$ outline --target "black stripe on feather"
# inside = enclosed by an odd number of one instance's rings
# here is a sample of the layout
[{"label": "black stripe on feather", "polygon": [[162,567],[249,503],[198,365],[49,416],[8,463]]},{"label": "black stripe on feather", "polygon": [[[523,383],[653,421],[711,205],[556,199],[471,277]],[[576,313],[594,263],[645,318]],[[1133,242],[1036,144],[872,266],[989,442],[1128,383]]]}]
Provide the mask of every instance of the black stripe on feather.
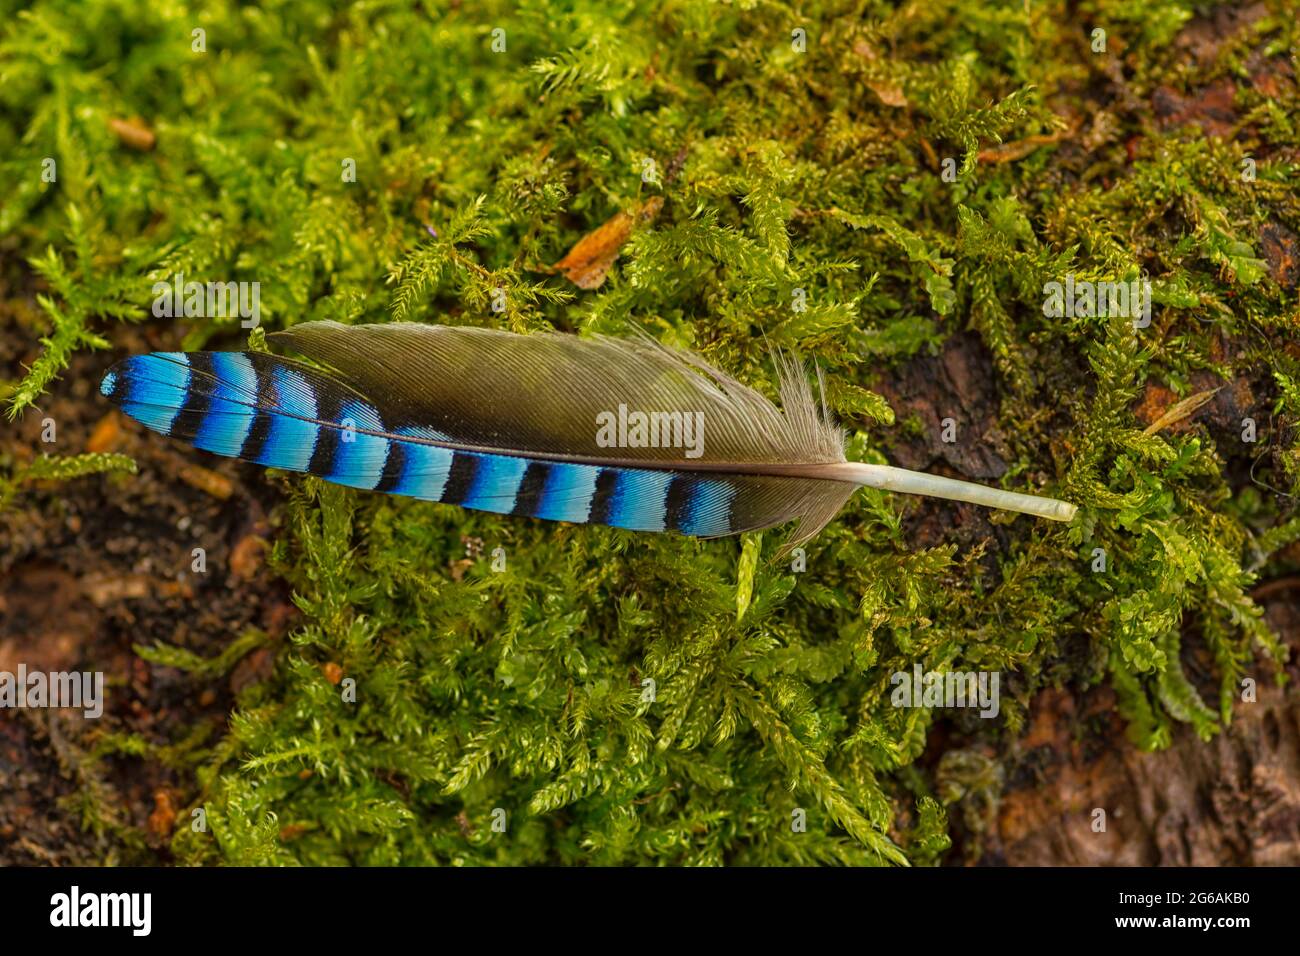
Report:
[{"label": "black stripe on feather", "polygon": [[523,475],[515,497],[514,505],[511,511],[511,515],[530,516],[535,515],[542,499],[542,493],[551,470],[550,464],[542,461],[530,461]]},{"label": "black stripe on feather", "polygon": [[471,488],[480,461],[477,456],[460,452],[456,452],[453,457],[441,501],[450,504],[461,504]]},{"label": "black stripe on feather", "polygon": [[[213,365],[210,353],[202,352],[189,353],[191,374],[184,401],[167,434],[191,440],[202,431],[204,422],[211,409],[211,391],[214,374]],[[177,424],[184,424],[183,434],[177,432]]]},{"label": "black stripe on feather", "polygon": [[[341,436],[340,428],[320,426],[308,469],[311,474],[329,477],[333,472],[334,464]],[[343,417],[339,392],[333,389],[316,389],[317,419],[326,422],[339,423]]]},{"label": "black stripe on feather", "polygon": [[618,470],[611,468],[602,468],[598,474],[588,514],[588,523],[605,524],[609,521],[613,496],[620,478]]}]

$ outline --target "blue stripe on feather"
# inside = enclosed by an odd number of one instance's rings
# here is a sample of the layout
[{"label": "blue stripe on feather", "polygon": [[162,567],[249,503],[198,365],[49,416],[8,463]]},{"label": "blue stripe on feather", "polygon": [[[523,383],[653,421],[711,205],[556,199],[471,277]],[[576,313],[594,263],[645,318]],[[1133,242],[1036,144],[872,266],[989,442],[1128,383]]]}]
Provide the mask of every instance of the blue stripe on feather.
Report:
[{"label": "blue stripe on feather", "polygon": [[666,529],[665,520],[667,515],[666,502],[668,487],[675,476],[673,472],[644,470],[617,469],[617,481],[609,506],[607,524],[624,529],[662,532]]},{"label": "blue stripe on feather", "polygon": [[[433,501],[441,501],[454,454],[451,449],[414,442],[405,442],[405,460],[402,472],[393,488],[393,493]],[[446,436],[430,428],[404,428],[397,431],[399,435],[436,440],[446,440]]]},{"label": "blue stripe on feather", "polygon": [[315,388],[298,370],[291,367],[277,364],[271,369],[271,379],[275,390],[277,407],[290,414],[313,419],[320,413]]},{"label": "blue stripe on feather", "polygon": [[477,454],[478,463],[469,490],[460,503],[464,507],[507,515],[514,509],[519,488],[529,463],[528,459],[503,455]]},{"label": "blue stripe on feather", "polygon": [[561,463],[551,463],[541,495],[533,516],[544,519],[582,523],[587,522],[600,467],[589,465]]},{"label": "blue stripe on feather", "polygon": [[269,433],[255,460],[266,466],[301,472],[307,472],[322,427],[317,422],[302,419],[314,419],[317,415],[317,404],[314,391],[309,384],[298,372],[283,366],[275,366],[270,375],[277,397],[277,405],[284,413],[268,413],[271,420]]},{"label": "blue stripe on feather", "polygon": [[188,355],[182,353],[154,353],[149,355],[133,357],[126,362],[121,380],[116,373],[109,373],[101,384],[101,391],[112,398],[114,388],[121,387],[124,393],[119,400],[124,412],[156,431],[168,435],[188,393],[191,378]]},{"label": "blue stripe on feather", "polygon": [[350,400],[341,404],[339,423],[343,427],[332,462],[323,477],[340,484],[368,490],[373,489],[380,481],[391,443],[388,438],[368,433],[360,429],[383,430],[383,424],[377,411],[367,403],[357,400]]},{"label": "blue stripe on feather", "polygon": [[736,486],[724,480],[709,478],[694,480],[688,490],[688,499],[676,529],[685,535],[712,536],[724,535],[730,533],[731,504],[737,493]]},{"label": "blue stripe on feather", "polygon": [[[255,407],[258,393],[257,380],[252,363],[245,353],[217,352],[210,355],[215,378],[210,385],[211,400],[193,441],[195,447],[228,457],[237,457],[251,429],[257,414]],[[191,383],[191,387],[200,387],[200,383]]]}]

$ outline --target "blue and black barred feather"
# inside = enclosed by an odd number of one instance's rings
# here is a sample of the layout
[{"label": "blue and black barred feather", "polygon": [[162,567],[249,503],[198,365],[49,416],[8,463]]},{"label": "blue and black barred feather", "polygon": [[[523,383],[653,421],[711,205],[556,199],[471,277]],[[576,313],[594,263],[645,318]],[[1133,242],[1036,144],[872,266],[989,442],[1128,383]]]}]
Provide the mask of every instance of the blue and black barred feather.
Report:
[{"label": "blue and black barred feather", "polygon": [[[130,416],[153,430],[213,453],[290,471],[307,472],[342,485],[498,513],[711,538],[801,520],[797,541],[809,537],[837,512],[856,486],[850,482],[794,476],[782,469],[843,461],[842,440],[794,367],[783,368],[784,412],[751,390],[681,353],[670,352],[647,341],[585,340],[560,335],[522,336],[476,329],[401,324],[351,327],[316,321],[271,336],[326,368],[262,352],[155,353],[127,358],[105,375],[100,390]],[[703,413],[705,455],[690,461],[679,448],[601,448],[596,444],[596,415],[622,404],[651,411]]]}]

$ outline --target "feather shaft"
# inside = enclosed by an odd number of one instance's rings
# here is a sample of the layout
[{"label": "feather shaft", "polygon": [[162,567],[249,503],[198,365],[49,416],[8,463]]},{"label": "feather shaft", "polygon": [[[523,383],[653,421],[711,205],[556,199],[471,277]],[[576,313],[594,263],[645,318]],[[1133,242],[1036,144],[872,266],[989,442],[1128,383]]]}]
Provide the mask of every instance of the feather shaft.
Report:
[{"label": "feather shaft", "polygon": [[826,472],[825,477],[834,477],[868,487],[959,501],[1066,522],[1073,520],[1078,507],[1062,500],[999,489],[971,482],[890,466],[851,462],[823,466],[818,470]]}]

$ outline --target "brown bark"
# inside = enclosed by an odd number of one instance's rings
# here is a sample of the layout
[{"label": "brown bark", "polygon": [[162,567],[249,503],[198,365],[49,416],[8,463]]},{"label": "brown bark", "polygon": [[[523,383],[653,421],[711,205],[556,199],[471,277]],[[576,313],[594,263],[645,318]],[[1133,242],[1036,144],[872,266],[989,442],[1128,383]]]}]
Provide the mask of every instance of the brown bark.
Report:
[{"label": "brown bark", "polygon": [[[1157,753],[1142,752],[1126,741],[1112,690],[1103,687],[1078,698],[1058,689],[1041,692],[1033,705],[1027,731],[1010,756],[1012,786],[1003,794],[990,831],[985,834],[983,864],[1036,865],[1252,866],[1300,865],[1300,699],[1296,647],[1300,642],[1300,592],[1290,589],[1266,597],[1269,624],[1292,643],[1287,686],[1278,689],[1266,666],[1257,669],[1258,700],[1236,705],[1231,725],[1206,744],[1185,725],[1178,727],[1172,747]],[[1106,832],[1093,831],[1093,812],[1097,807],[1106,811]],[[1097,720],[1110,724],[1101,747],[1095,732]]]}]

